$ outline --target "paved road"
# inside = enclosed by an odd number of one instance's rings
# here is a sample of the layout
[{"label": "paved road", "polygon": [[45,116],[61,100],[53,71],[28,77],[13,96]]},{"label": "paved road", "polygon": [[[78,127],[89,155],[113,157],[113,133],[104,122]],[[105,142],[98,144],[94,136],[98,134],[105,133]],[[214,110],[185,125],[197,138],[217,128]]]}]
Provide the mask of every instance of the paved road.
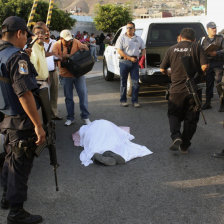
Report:
[{"label": "paved road", "polygon": [[[80,128],[82,122],[79,116],[79,108],[76,104],[75,124],[69,127],[64,127],[64,121],[58,121],[56,125],[58,158],[60,165],[58,170],[59,192],[55,192],[53,172],[49,164],[49,159],[47,150],[35,161],[29,182],[29,193],[25,208],[31,212],[43,215],[45,224],[224,224],[224,218],[223,212],[224,206],[224,160],[211,158],[211,153],[220,150],[223,146],[223,129],[222,124],[224,113],[217,113],[218,103],[217,94],[212,104],[214,109],[204,112],[209,125],[204,125],[202,120],[199,121],[199,126],[188,155],[182,155],[170,152],[168,148],[171,142],[169,135],[169,129],[167,115],[167,104],[162,94],[149,92],[158,88],[142,87],[140,95],[140,101],[142,108],[137,109],[130,106],[126,108],[119,107],[119,80],[108,82],[104,81],[101,75],[87,79],[87,83],[89,95],[89,110],[91,114],[91,120],[102,119],[107,119],[121,126],[130,126],[132,134],[136,137],[135,142],[146,146],[155,153],[151,155],[130,161],[126,164],[112,167],[104,167],[95,164],[85,167],[80,164],[79,155],[82,148],[73,146],[71,135]],[[66,116],[62,89],[60,89],[59,107],[60,115]],[[0,223],[4,224],[8,212],[1,210],[0,215]],[[100,69],[101,61],[94,70]],[[78,101],[77,96],[74,101]]]}]

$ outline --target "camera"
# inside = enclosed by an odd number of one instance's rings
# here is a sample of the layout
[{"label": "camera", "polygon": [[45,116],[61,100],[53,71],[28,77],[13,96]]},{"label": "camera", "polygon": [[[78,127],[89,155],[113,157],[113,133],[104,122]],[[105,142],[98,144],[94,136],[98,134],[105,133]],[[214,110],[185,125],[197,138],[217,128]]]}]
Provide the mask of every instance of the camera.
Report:
[{"label": "camera", "polygon": [[61,67],[64,68],[68,67],[69,64],[68,59],[64,59],[66,60],[61,61]]}]

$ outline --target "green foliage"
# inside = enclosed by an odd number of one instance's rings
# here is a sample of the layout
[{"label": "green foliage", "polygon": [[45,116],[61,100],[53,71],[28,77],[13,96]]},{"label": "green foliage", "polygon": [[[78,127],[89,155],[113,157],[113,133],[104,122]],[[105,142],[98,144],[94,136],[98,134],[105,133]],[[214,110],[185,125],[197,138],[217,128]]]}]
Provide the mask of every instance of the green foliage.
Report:
[{"label": "green foliage", "polygon": [[[0,0],[0,23],[1,25],[5,18],[16,15],[28,21],[28,20],[31,10],[33,4],[33,0]],[[50,27],[51,30],[55,30],[60,32],[61,30],[66,29],[71,29],[74,24],[75,24],[76,20],[72,19],[70,16],[70,14],[63,11],[54,6],[52,14],[52,17]],[[44,1],[40,1],[39,0],[34,18],[35,23],[36,22],[38,21],[42,21],[46,22],[47,15],[48,11],[49,3]]]},{"label": "green foliage", "polygon": [[117,31],[120,27],[126,25],[127,23],[128,22],[132,20],[131,12],[129,7],[127,6],[122,6],[110,4],[107,4],[103,5],[97,4],[95,10],[96,15],[94,19],[94,21],[95,25],[98,30],[102,30],[104,32],[113,33]]}]

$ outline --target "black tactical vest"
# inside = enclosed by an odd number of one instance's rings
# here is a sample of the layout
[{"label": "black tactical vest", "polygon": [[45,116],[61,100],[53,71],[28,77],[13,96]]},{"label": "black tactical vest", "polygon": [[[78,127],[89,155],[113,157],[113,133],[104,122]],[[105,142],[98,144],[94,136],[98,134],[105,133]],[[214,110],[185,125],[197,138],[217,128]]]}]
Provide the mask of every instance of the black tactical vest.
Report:
[{"label": "black tactical vest", "polygon": [[17,95],[15,94],[11,84],[9,75],[6,68],[6,64],[12,55],[19,51],[20,49],[13,46],[10,46],[0,51],[0,100],[0,112],[1,112],[6,115],[14,115],[23,114],[25,113],[20,103]]}]

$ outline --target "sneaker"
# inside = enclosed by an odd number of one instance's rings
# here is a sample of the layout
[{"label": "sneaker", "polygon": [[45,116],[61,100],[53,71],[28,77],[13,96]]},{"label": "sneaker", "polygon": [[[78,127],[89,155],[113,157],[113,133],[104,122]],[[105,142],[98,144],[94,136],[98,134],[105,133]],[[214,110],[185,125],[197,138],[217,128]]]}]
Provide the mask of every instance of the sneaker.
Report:
[{"label": "sneaker", "polygon": [[83,119],[84,123],[87,125],[91,123],[90,119],[88,117],[87,119]]},{"label": "sneaker", "polygon": [[179,147],[179,151],[183,154],[188,154],[189,150],[188,152],[188,147],[185,147],[181,145]]},{"label": "sneaker", "polygon": [[106,157],[98,153],[95,153],[93,157],[93,160],[95,160],[107,166],[111,166],[116,165],[116,160],[114,158],[110,157]]},{"label": "sneaker", "polygon": [[7,224],[37,224],[42,222],[43,220],[43,218],[41,216],[37,215],[33,215],[29,213],[22,208],[18,209],[11,209],[8,215],[7,220]]},{"label": "sneaker", "polygon": [[212,157],[219,158],[224,158],[224,150],[220,151],[222,152],[212,154]]},{"label": "sneaker", "polygon": [[133,103],[133,106],[136,108],[138,108],[142,106],[138,103]]},{"label": "sneaker", "polygon": [[74,119],[73,121],[69,120],[66,120],[65,124],[63,125],[68,126],[69,126],[74,123]]},{"label": "sneaker", "polygon": [[115,159],[116,161],[116,163],[120,165],[121,164],[125,164],[125,162],[124,158],[117,154],[111,151],[105,151],[102,155],[106,157],[111,157]]},{"label": "sneaker", "polygon": [[169,149],[172,151],[177,151],[182,143],[182,139],[180,138],[176,138],[173,142]]},{"label": "sneaker", "polygon": [[126,102],[122,102],[121,101],[120,106],[124,107],[128,107],[128,103]]}]

